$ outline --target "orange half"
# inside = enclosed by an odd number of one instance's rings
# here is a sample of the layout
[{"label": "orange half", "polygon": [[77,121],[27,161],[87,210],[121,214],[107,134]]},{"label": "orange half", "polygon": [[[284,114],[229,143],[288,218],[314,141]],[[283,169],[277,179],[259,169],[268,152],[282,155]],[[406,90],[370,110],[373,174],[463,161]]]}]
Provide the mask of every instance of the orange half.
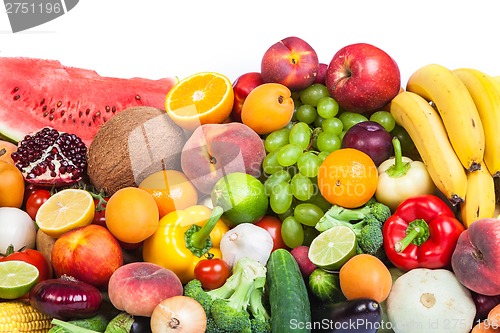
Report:
[{"label": "orange half", "polygon": [[199,125],[210,123],[223,123],[229,116],[232,110],[234,99],[234,93],[231,81],[225,76],[221,74],[213,72],[201,72],[190,76],[180,81],[168,92],[165,102],[165,110],[173,121],[179,126],[188,131],[194,131]]}]

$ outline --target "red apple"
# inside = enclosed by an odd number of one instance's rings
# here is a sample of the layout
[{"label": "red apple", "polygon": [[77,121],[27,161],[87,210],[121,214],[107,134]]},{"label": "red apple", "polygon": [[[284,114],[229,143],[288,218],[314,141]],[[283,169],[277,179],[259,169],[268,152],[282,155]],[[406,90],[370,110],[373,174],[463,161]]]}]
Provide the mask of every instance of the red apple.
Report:
[{"label": "red apple", "polygon": [[401,86],[401,79],[399,67],[393,58],[389,56],[386,52],[377,47],[370,44],[362,43],[357,43],[346,46],[340,49],[333,57],[328,67],[325,80],[331,96],[338,102],[342,109],[353,112],[362,113],[367,113],[383,107],[399,93]]},{"label": "red apple", "polygon": [[452,269],[459,281],[467,288],[479,294],[490,296],[500,295],[500,220],[493,218],[484,218],[475,221],[464,231],[460,235],[451,259]]},{"label": "red apple", "polygon": [[261,63],[261,73],[266,83],[280,83],[286,86],[292,91],[298,91],[306,88],[314,82],[318,73],[319,61],[316,51],[305,41],[295,36],[291,36],[280,41],[271,46],[264,54]]},{"label": "red apple", "polygon": [[191,135],[186,142],[181,153],[181,167],[183,172],[197,189],[204,194],[210,194],[215,183],[223,176],[233,172],[245,172],[259,178],[261,172],[260,167],[263,160],[266,154],[263,142],[259,135],[246,125],[238,122],[218,124],[205,124],[198,127]]},{"label": "red apple", "polygon": [[250,72],[243,74],[236,79],[233,84],[234,98],[234,102],[231,117],[233,121],[241,122],[241,112],[243,104],[246,98],[251,91],[256,87],[264,83],[265,83],[261,73],[257,72]]},{"label": "red apple", "polygon": [[315,83],[326,85],[326,74],[328,67],[328,65],[324,63],[319,63],[318,72],[318,73],[314,82]]},{"label": "red apple", "polygon": [[123,253],[119,243],[115,237],[105,227],[95,224],[85,226],[73,229],[61,235],[55,242],[51,255],[51,259],[55,274],[59,277],[64,274],[71,276],[77,279],[93,285],[101,289],[106,289],[110,278],[114,271],[123,265]]}]

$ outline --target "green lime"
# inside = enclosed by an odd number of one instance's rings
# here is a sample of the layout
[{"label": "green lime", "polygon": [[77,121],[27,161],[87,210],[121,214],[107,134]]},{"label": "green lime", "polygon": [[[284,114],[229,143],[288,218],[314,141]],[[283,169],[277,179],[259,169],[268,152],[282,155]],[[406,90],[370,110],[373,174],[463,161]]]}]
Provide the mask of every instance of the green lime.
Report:
[{"label": "green lime", "polygon": [[21,261],[10,261],[0,262],[0,298],[7,299],[16,299],[26,294],[36,283],[38,281],[39,273],[38,269],[34,265]]},{"label": "green lime", "polygon": [[308,256],[312,263],[321,268],[329,270],[338,270],[345,262],[356,254],[356,236],[353,230],[346,226],[335,226],[324,231],[314,238],[310,246]]},{"label": "green lime", "polygon": [[259,179],[249,174],[241,172],[234,172],[224,176],[217,181],[211,193],[212,202],[214,206],[221,206],[224,211],[222,218],[228,225],[233,226],[242,223],[254,223],[266,214],[269,204],[269,200],[265,193],[264,185]]}]

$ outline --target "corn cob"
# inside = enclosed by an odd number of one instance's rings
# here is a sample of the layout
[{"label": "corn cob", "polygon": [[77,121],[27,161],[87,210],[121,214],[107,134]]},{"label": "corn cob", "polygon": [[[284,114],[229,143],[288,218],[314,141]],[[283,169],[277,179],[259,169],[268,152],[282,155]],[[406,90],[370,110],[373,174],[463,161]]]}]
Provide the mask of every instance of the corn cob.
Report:
[{"label": "corn cob", "polygon": [[53,318],[40,312],[34,308],[26,301],[17,300],[15,301],[4,301],[0,302],[0,333],[47,333],[52,326],[51,321]]}]

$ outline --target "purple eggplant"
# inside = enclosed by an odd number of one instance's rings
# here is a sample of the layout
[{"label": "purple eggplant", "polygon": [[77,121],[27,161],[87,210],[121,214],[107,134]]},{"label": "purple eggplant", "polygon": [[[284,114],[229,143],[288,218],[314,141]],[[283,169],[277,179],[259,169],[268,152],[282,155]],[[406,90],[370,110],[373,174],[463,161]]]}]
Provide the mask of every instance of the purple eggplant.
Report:
[{"label": "purple eggplant", "polygon": [[367,298],[362,298],[333,303],[318,303],[312,306],[312,333],[320,332],[329,333],[376,333],[381,326],[382,314],[382,310],[380,305],[377,301]]}]

